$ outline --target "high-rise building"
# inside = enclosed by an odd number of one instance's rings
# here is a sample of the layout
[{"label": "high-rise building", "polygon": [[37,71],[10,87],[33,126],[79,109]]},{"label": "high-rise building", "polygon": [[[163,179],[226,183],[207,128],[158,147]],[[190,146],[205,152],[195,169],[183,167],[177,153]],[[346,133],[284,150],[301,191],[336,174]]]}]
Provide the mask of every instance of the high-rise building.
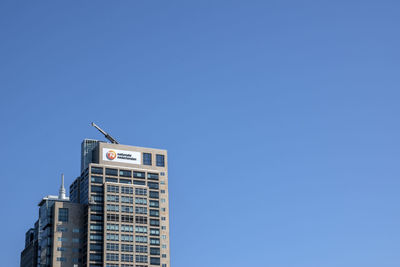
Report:
[{"label": "high-rise building", "polygon": [[[52,197],[43,199],[40,204],[40,215],[38,223],[37,245],[38,267],[133,267],[170,266],[169,233],[168,183],[167,150],[130,146],[87,139],[82,142],[81,161],[81,175],[70,185],[70,199],[66,198],[65,191],[60,190],[60,196],[56,199]],[[25,246],[25,255],[30,253],[29,246]],[[50,240],[51,246],[47,246],[46,240]],[[65,222],[65,213],[68,218]],[[43,224],[50,225],[45,228]]]}]

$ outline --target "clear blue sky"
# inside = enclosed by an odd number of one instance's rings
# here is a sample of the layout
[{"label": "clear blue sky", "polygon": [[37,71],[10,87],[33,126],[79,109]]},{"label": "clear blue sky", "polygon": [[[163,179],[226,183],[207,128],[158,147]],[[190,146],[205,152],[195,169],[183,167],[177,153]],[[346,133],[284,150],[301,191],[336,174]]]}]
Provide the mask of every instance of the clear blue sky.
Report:
[{"label": "clear blue sky", "polygon": [[3,267],[19,266],[19,254],[24,244],[24,234],[37,218],[37,203],[46,194],[57,194],[60,174],[65,173],[68,186],[80,172],[80,142],[85,138],[103,138],[89,123],[94,120],[124,144],[161,148],[169,150],[172,267],[400,267],[400,164],[400,89],[400,28],[399,1],[238,1],[234,0],[168,1],[137,0],[113,1],[32,1],[2,0],[0,4],[0,96],[1,180],[0,194],[2,207],[0,254]]}]

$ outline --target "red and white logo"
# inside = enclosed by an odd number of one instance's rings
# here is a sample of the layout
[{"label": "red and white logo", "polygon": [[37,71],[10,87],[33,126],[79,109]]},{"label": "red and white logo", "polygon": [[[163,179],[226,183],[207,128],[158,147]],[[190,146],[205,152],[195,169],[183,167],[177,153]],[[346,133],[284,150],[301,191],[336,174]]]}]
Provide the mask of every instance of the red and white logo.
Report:
[{"label": "red and white logo", "polygon": [[106,154],[107,159],[112,160],[113,160],[117,157],[117,153],[115,151],[111,150],[109,150]]}]

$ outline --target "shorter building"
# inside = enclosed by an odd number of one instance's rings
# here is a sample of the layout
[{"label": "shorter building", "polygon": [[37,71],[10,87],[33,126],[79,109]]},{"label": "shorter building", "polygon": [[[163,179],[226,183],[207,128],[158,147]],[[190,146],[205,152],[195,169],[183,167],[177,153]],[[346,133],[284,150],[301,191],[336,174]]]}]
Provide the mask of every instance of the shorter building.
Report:
[{"label": "shorter building", "polygon": [[32,228],[27,231],[25,237],[25,247],[21,254],[21,267],[37,267],[37,262],[38,256],[37,258],[38,248],[38,220],[35,224],[35,228]]},{"label": "shorter building", "polygon": [[45,267],[81,267],[81,255],[83,235],[83,221],[82,214],[85,206],[77,203],[71,203],[69,199],[65,194],[64,182],[62,177],[62,187],[61,185],[59,196],[47,196],[40,201],[39,206],[39,219],[35,224],[35,228],[29,229],[26,236],[25,248],[21,254],[21,267],[28,267],[32,266]]}]

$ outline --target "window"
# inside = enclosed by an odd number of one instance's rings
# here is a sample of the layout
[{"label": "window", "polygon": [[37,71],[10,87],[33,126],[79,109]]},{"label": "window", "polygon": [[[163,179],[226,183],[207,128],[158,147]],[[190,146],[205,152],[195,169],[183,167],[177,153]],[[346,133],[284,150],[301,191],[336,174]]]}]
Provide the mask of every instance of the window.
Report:
[{"label": "window", "polygon": [[148,179],[155,180],[159,180],[159,177],[157,173],[148,173],[147,176]]},{"label": "window", "polygon": [[155,245],[159,245],[160,243],[160,239],[158,238],[150,238],[150,244]]},{"label": "window", "polygon": [[129,206],[121,205],[121,212],[128,213],[133,213],[133,206]]},{"label": "window", "polygon": [[92,167],[91,169],[91,173],[98,174],[103,174],[103,168],[96,167]]},{"label": "window", "polygon": [[107,226],[107,230],[112,231],[119,231],[119,225],[117,224],[109,224],[108,222]]},{"label": "window", "polygon": [[167,264],[162,264],[162,267],[167,267]]},{"label": "window", "polygon": [[91,176],[91,182],[94,183],[103,183],[103,177],[101,176]]},{"label": "window", "polygon": [[159,189],[159,184],[155,182],[149,182],[147,183],[149,188],[152,189]]},{"label": "window", "polygon": [[150,264],[153,265],[160,265],[160,258],[152,257],[150,257]]},{"label": "window", "polygon": [[121,241],[128,242],[133,242],[133,235],[121,234]]},{"label": "window", "polygon": [[152,198],[159,198],[159,193],[156,191],[149,191],[149,197]]},{"label": "window", "polygon": [[90,240],[93,241],[99,241],[103,240],[103,235],[99,234],[91,234],[90,236]]},{"label": "window", "polygon": [[58,237],[58,239],[57,240],[61,242],[68,242],[68,239],[64,237]]},{"label": "window", "polygon": [[146,184],[145,181],[133,180],[133,184],[138,185],[145,185]]},{"label": "window", "polygon": [[161,193],[164,194],[167,192],[165,190],[161,190]]},{"label": "window", "polygon": [[135,238],[136,243],[147,243],[147,238],[146,236],[142,236],[136,235]]},{"label": "window", "polygon": [[155,236],[159,236],[160,232],[159,229],[151,228],[150,229],[150,235]]},{"label": "window", "polygon": [[135,248],[136,253],[147,253],[147,246],[141,245],[136,245]]},{"label": "window", "polygon": [[135,222],[138,224],[147,224],[147,217],[139,216],[135,216]]},{"label": "window", "polygon": [[121,231],[124,232],[133,232],[133,225],[126,225],[122,224],[121,227]]},{"label": "window", "polygon": [[117,195],[107,195],[107,201],[110,202],[119,202],[119,196]]},{"label": "window", "polygon": [[156,166],[163,167],[165,166],[164,157],[164,155],[156,154]]},{"label": "window", "polygon": [[119,193],[119,187],[114,185],[107,185],[107,192],[114,193]]},{"label": "window", "polygon": [[161,217],[161,220],[164,221],[166,220],[166,217]]},{"label": "window", "polygon": [[58,221],[63,222],[68,222],[68,208],[59,208],[58,211],[59,212],[58,217]]},{"label": "window", "polygon": [[133,204],[133,197],[123,196],[121,196],[121,203],[126,203]]},{"label": "window", "polygon": [[108,241],[119,241],[119,236],[120,235],[116,234],[107,233],[106,237]]},{"label": "window", "polygon": [[113,243],[108,243],[106,244],[107,248],[107,251],[119,251],[119,244]]},{"label": "window", "polygon": [[80,239],[78,238],[73,238],[72,241],[74,243],[79,243],[80,241]]},{"label": "window", "polygon": [[133,245],[123,244],[121,244],[121,252],[133,252]]},{"label": "window", "polygon": [[150,254],[153,255],[160,255],[160,248],[156,248],[152,247],[150,249]]},{"label": "window", "polygon": [[146,165],[152,165],[152,154],[150,153],[143,153],[143,164]]},{"label": "window", "polygon": [[133,188],[131,187],[126,187],[122,186],[121,189],[121,193],[126,194],[133,194]]},{"label": "window", "polygon": [[119,255],[114,253],[107,253],[106,256],[106,260],[109,261],[119,261]]},{"label": "window", "polygon": [[138,214],[147,214],[147,207],[136,206],[135,209],[135,213]]},{"label": "window", "polygon": [[154,200],[150,200],[150,204],[149,202],[150,207],[153,207],[158,208],[159,206],[159,201]]},{"label": "window", "polygon": [[96,202],[103,203],[104,200],[103,197],[104,196],[98,195],[93,194],[92,196],[91,194],[91,201]]},{"label": "window", "polygon": [[143,178],[144,180],[145,176],[145,173],[143,172],[133,172],[133,177],[136,178]]},{"label": "window", "polygon": [[133,223],[133,216],[131,215],[121,215],[121,222]]},{"label": "window", "polygon": [[[119,267],[119,265],[117,264],[108,263],[107,262],[106,267]],[[91,265],[90,267],[92,267]]]},{"label": "window", "polygon": [[100,224],[90,224],[90,230],[95,231],[101,231],[103,230],[103,226]]},{"label": "window", "polygon": [[135,226],[135,233],[141,233],[146,234],[147,232],[147,227],[145,226]]},{"label": "window", "polygon": [[63,247],[57,247],[57,251],[63,251],[63,252],[67,251],[67,249]]},{"label": "window", "polygon": [[147,199],[145,198],[136,197],[135,200],[135,204],[143,205],[147,205]]},{"label": "window", "polygon": [[129,254],[121,254],[121,261],[124,262],[133,262],[133,255]]},{"label": "window", "polygon": [[101,244],[92,244],[94,243],[90,244],[90,251],[102,251],[103,248]]},{"label": "window", "polygon": [[157,219],[150,219],[150,225],[153,226],[159,226],[159,220]]},{"label": "window", "polygon": [[106,175],[110,175],[117,176],[118,174],[118,173],[117,169],[114,169],[106,168]]},{"label": "window", "polygon": [[99,205],[91,205],[90,207],[91,211],[98,212],[102,212],[103,210],[103,206]]},{"label": "window", "polygon": [[119,212],[119,205],[111,204],[107,204],[107,211]]},{"label": "window", "polygon": [[100,254],[94,254],[90,253],[90,260],[93,261],[102,261],[102,255]]},{"label": "window", "polygon": [[80,229],[78,228],[73,228],[73,233],[79,233],[80,231]]},{"label": "window", "polygon": [[135,257],[135,261],[138,262],[143,263],[147,263],[147,256],[143,255],[136,255]]},{"label": "window", "polygon": [[135,194],[138,195],[142,195],[146,196],[147,194],[147,189],[143,188],[135,188]]},{"label": "window", "polygon": [[90,218],[91,218],[92,221],[103,221],[103,216],[101,215],[97,215],[91,214]]},{"label": "window", "polygon": [[120,170],[119,173],[121,177],[131,177],[132,175],[130,170]]},{"label": "window", "polygon": [[91,188],[91,192],[97,192],[102,193],[103,191],[103,187],[102,186],[98,186],[92,185]]},{"label": "window", "polygon": [[132,181],[127,179],[120,179],[120,183],[127,184],[132,184]]},{"label": "window", "polygon": [[118,222],[119,220],[119,215],[117,214],[107,214],[107,221],[109,221]]},{"label": "window", "polygon": [[118,179],[117,178],[107,177],[106,178],[106,182],[109,182],[118,183]]},{"label": "window", "polygon": [[57,261],[65,262],[68,260],[64,257],[57,257]]},{"label": "window", "polygon": [[150,209],[150,216],[157,217],[159,216],[159,211],[157,210]]},{"label": "window", "polygon": [[166,239],[166,235],[162,235],[162,239]]}]

